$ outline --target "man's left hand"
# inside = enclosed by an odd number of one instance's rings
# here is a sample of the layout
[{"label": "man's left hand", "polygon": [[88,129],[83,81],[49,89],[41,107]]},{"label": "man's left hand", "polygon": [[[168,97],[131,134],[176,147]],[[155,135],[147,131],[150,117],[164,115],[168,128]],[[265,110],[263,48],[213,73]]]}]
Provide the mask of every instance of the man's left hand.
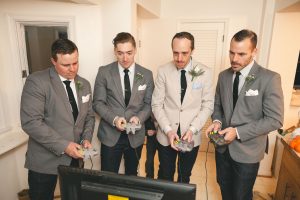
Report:
[{"label": "man's left hand", "polygon": [[183,136],[182,134],[182,138],[181,136],[182,140],[188,141],[190,143],[192,141],[193,133],[191,130],[187,130],[187,131]]},{"label": "man's left hand", "polygon": [[222,135],[225,134],[225,137],[224,138],[226,142],[230,143],[234,140],[235,140],[237,136],[236,129],[232,127],[229,127],[225,129],[218,132],[218,133]]},{"label": "man's left hand", "polygon": [[92,148],[92,144],[87,140],[83,140],[81,144],[83,147],[84,148],[88,149]]},{"label": "man's left hand", "polygon": [[134,123],[134,124],[138,125],[140,122],[139,118],[136,116],[132,116],[134,117],[131,117],[129,121],[130,123]]}]

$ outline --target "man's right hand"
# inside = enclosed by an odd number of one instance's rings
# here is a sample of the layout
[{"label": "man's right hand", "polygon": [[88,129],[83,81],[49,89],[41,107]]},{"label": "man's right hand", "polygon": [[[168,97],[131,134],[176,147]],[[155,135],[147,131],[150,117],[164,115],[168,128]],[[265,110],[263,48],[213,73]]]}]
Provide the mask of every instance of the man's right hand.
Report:
[{"label": "man's right hand", "polygon": [[115,121],[115,126],[116,126],[118,130],[123,131],[125,130],[126,120],[124,117],[117,117]]},{"label": "man's right hand", "polygon": [[180,139],[176,132],[172,130],[168,132],[167,133],[167,137],[168,135],[169,142],[171,146],[171,148],[172,148],[177,151],[180,151],[175,147],[174,142],[175,140],[179,141]]},{"label": "man's right hand", "polygon": [[152,136],[156,134],[156,130],[147,130],[147,134],[148,136]]},{"label": "man's right hand", "polygon": [[76,159],[81,158],[83,158],[83,156],[78,150],[82,148],[81,145],[78,144],[73,142],[70,142],[65,150],[65,153],[71,157]]},{"label": "man's right hand", "polygon": [[207,138],[208,138],[208,134],[213,131],[219,131],[221,128],[221,123],[217,121],[214,122],[209,126],[205,132]]}]

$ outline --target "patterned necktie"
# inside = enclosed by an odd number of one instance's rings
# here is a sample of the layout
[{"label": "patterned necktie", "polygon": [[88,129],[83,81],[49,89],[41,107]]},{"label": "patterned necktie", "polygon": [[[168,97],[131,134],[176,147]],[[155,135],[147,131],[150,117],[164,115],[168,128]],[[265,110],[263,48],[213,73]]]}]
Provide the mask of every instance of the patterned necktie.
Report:
[{"label": "patterned necktie", "polygon": [[182,103],[186,92],[187,84],[186,78],[185,74],[186,72],[185,70],[181,70],[181,105]]},{"label": "patterned necktie", "polygon": [[72,90],[70,86],[71,81],[65,80],[67,81],[63,81],[63,82],[66,86],[67,91],[69,99],[69,103],[71,104],[72,110],[74,121],[75,122],[77,118],[78,114],[78,109],[74,95]]},{"label": "patterned necktie", "polygon": [[236,74],[233,85],[233,107],[234,109],[238,98],[238,91],[239,81],[239,77],[241,73],[240,72],[236,72]]},{"label": "patterned necktie", "polygon": [[131,94],[130,82],[128,73],[129,71],[128,69],[124,69],[124,74],[125,72],[124,78],[125,94],[125,103],[126,107],[128,105],[130,100]]}]

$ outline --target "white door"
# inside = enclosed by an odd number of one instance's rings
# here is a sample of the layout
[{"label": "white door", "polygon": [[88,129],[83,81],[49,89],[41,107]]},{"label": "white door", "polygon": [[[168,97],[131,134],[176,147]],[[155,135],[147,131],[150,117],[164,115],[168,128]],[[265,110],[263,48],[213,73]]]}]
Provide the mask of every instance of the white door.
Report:
[{"label": "white door", "polygon": [[180,22],[179,27],[179,31],[185,31],[189,32],[194,35],[195,41],[195,48],[193,56],[196,60],[212,68],[214,73],[214,85],[216,85],[217,80],[219,72],[223,69],[222,64],[223,66],[223,50],[224,36],[225,22],[211,22],[183,21],[185,22]]},{"label": "white door", "polygon": [[[193,53],[193,58],[198,61],[204,64],[213,69],[213,77],[214,89],[218,79],[218,74],[223,68],[224,61],[223,54],[224,40],[225,22],[213,22],[191,21],[184,21],[179,23],[179,31],[185,31],[190,32],[194,36],[195,42],[195,49]],[[206,151],[207,149],[208,140],[205,135],[204,132],[210,124],[211,120],[209,119],[202,129],[200,151]],[[210,144],[208,151],[213,153],[214,149],[212,144]]]}]

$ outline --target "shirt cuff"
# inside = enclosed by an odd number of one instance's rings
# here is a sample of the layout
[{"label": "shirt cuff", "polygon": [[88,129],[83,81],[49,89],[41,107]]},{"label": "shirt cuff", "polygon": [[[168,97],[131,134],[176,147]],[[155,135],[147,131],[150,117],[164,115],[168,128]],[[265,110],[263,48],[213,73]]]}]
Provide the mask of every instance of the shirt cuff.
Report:
[{"label": "shirt cuff", "polygon": [[213,120],[213,123],[216,122],[220,123],[221,127],[219,128],[222,128],[222,122],[221,121],[216,119],[217,120]]},{"label": "shirt cuff", "polygon": [[169,131],[173,130],[172,129],[169,125],[164,128],[164,132],[166,135]]},{"label": "shirt cuff", "polygon": [[238,138],[240,141],[240,137],[238,131],[238,130],[239,129],[235,128],[237,136],[237,140]]},{"label": "shirt cuff", "polygon": [[196,134],[198,132],[196,128],[192,126],[191,127],[190,125],[189,130],[191,130],[193,134]]},{"label": "shirt cuff", "polygon": [[117,126],[115,124],[116,119],[120,116],[116,116],[113,120],[113,124],[112,122],[113,126]]}]

